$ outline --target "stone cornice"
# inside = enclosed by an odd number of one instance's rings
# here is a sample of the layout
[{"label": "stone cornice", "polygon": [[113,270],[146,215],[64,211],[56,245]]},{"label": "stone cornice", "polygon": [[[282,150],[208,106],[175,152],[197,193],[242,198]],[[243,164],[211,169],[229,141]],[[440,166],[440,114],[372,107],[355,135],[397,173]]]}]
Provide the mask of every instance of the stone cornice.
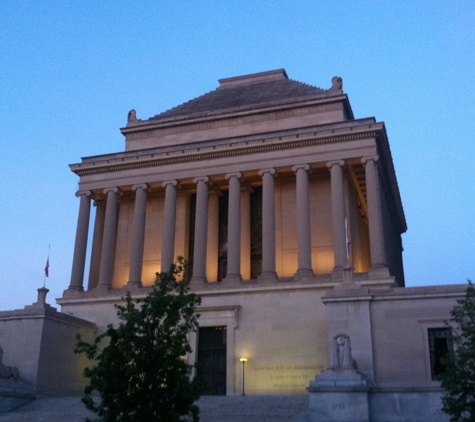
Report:
[{"label": "stone cornice", "polygon": [[[238,294],[275,293],[293,291],[327,291],[332,290],[341,283],[340,282],[332,280],[330,275],[317,275],[308,281],[294,282],[291,277],[285,278],[280,278],[276,281],[260,282],[247,281],[234,283],[218,282],[207,283],[201,286],[191,287],[191,292],[198,294],[203,297],[210,296],[222,296]],[[88,291],[65,291],[62,298],[56,299],[56,302],[62,306],[81,305],[85,303],[115,303],[123,301],[127,291],[130,291],[134,299],[139,299],[144,297],[151,291],[151,287],[145,286],[132,291],[129,287],[125,286],[119,289],[114,288],[101,292],[96,290]],[[369,279],[366,273],[359,273],[354,275],[365,289],[376,286],[381,286],[386,287],[392,283],[393,279]]]},{"label": "stone cornice", "polygon": [[[134,157],[111,163],[112,160],[103,161],[96,163],[78,164],[69,166],[73,172],[80,176],[99,173],[119,171],[140,168],[160,166],[171,164],[207,160],[219,158],[252,154],[282,150],[287,150],[294,149],[316,145],[349,141],[361,139],[378,137],[380,132],[379,128],[365,127],[364,129],[355,131],[351,133],[339,135],[317,137],[314,133],[302,135],[293,135],[287,136],[288,140],[272,138],[267,144],[265,139],[252,142],[256,146],[250,146],[251,142],[243,142],[239,144],[248,146],[239,146],[231,144],[218,147],[213,152],[201,152],[199,148],[192,150],[176,152],[172,154],[166,153],[158,154],[156,153],[148,156]],[[162,155],[164,157],[154,158],[158,155]]]},{"label": "stone cornice", "polygon": [[385,290],[366,289],[343,290],[339,291],[335,289],[327,292],[325,297],[322,298],[324,303],[341,302],[345,302],[361,300],[382,301],[433,299],[449,298],[458,299],[464,296],[466,291],[466,285],[447,285],[443,286],[402,287],[395,287]]},{"label": "stone cornice", "polygon": [[255,106],[250,109],[241,111],[234,109],[210,113],[165,119],[143,121],[137,125],[121,128],[121,133],[126,136],[128,141],[132,140],[150,138],[202,130],[209,130],[218,128],[293,117],[336,110],[345,108],[348,114],[352,115],[346,94],[329,98],[305,99],[298,101],[293,100],[285,104],[280,103],[277,105]]}]

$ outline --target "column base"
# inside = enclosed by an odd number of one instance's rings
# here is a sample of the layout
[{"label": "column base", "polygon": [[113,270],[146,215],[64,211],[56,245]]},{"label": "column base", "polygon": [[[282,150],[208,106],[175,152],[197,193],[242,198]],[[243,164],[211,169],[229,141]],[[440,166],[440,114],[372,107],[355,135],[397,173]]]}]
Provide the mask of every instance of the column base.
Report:
[{"label": "column base", "polygon": [[143,286],[141,281],[128,281],[128,282],[125,287],[129,287],[133,288],[137,287],[141,287]]},{"label": "column base", "polygon": [[207,278],[204,276],[193,276],[190,281],[190,285],[195,285],[204,284],[208,282]]},{"label": "column base", "polygon": [[265,271],[256,279],[259,281],[277,281],[278,277],[277,278],[277,273],[274,271]]},{"label": "column base", "polygon": [[241,274],[228,274],[223,280],[223,282],[228,282],[226,283],[233,282],[240,282],[242,281],[242,277]]},{"label": "column base", "polygon": [[70,298],[79,297],[83,292],[84,294],[84,290],[72,289],[67,289],[63,291],[63,293],[62,297],[65,298]]},{"label": "column base", "polygon": [[331,278],[336,280],[341,281],[344,283],[353,283],[353,279],[354,269],[350,264],[348,264],[343,267],[335,267],[332,272],[331,274]]},{"label": "column base", "polygon": [[312,269],[298,269],[297,273],[294,274],[294,281],[301,281],[311,279],[313,278],[314,274]]},{"label": "column base", "polygon": [[68,291],[84,291],[84,290],[83,286],[72,286],[70,285],[67,290]]},{"label": "column base", "polygon": [[110,285],[101,285],[99,284],[92,290],[97,291],[108,291],[112,289],[112,286]]}]

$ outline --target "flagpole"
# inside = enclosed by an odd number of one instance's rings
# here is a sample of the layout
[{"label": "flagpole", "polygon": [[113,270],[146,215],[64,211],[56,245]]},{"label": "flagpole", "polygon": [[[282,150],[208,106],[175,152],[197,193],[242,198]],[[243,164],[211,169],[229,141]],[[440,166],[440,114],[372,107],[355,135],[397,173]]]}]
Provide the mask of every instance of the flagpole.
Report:
[{"label": "flagpole", "polygon": [[49,263],[50,249],[50,245],[49,243],[48,250],[48,254],[46,263],[44,271],[44,277],[43,288],[45,288],[45,282],[47,277],[49,277]]}]

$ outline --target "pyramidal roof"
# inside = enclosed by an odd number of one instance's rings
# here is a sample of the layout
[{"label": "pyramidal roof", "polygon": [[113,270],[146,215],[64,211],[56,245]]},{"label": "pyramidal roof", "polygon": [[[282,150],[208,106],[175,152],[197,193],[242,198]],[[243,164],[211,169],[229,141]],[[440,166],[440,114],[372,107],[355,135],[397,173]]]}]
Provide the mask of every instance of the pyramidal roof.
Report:
[{"label": "pyramidal roof", "polygon": [[333,86],[328,91],[313,86],[289,79],[284,69],[270,71],[219,80],[220,86],[212,91],[148,119],[150,122],[163,119],[184,117],[189,115],[214,113],[227,110],[253,107],[266,104],[309,97],[322,97],[338,95],[342,94],[341,85],[341,78],[333,78]]}]

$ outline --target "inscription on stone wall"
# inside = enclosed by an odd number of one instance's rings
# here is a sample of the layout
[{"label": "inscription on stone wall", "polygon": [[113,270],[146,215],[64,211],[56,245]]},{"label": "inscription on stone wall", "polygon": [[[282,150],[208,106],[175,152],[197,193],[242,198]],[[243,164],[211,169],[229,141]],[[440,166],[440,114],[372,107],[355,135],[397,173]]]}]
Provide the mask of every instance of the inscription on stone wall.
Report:
[{"label": "inscription on stone wall", "polygon": [[256,365],[251,368],[250,375],[252,379],[252,383],[256,391],[283,390],[287,391],[292,390],[302,390],[302,393],[308,385],[310,381],[326,367],[326,365],[304,364],[299,365],[291,364],[283,364],[281,365]]}]

